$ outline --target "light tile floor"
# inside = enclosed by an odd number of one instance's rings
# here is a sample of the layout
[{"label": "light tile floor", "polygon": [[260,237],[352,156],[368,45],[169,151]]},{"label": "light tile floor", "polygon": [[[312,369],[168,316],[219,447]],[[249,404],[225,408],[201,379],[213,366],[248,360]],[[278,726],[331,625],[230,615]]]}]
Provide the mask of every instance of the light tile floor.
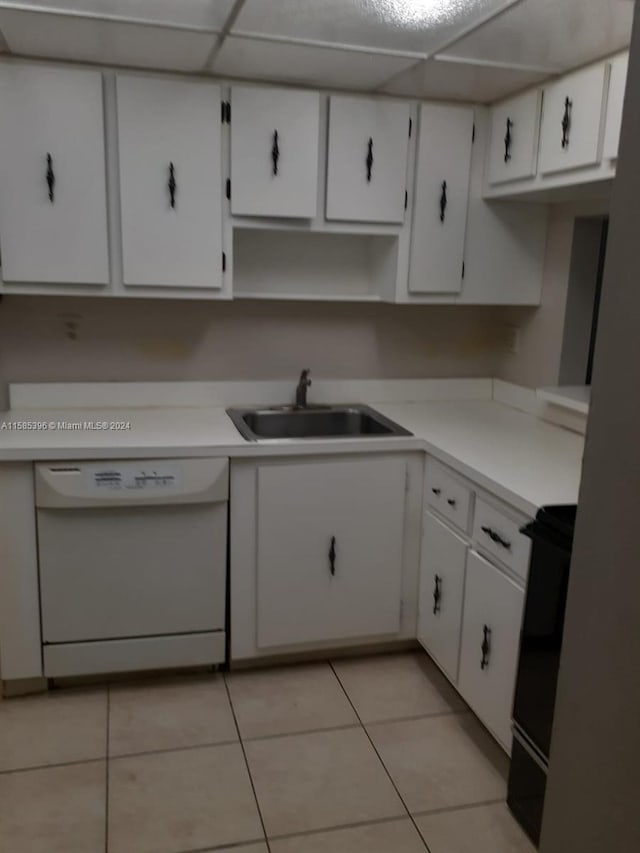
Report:
[{"label": "light tile floor", "polygon": [[0,701],[0,849],[20,853],[330,853],[533,853],[533,849],[504,804],[508,763],[504,755],[424,653],[410,653],[318,663],[220,675],[200,675],[91,688],[59,690],[49,695]]}]

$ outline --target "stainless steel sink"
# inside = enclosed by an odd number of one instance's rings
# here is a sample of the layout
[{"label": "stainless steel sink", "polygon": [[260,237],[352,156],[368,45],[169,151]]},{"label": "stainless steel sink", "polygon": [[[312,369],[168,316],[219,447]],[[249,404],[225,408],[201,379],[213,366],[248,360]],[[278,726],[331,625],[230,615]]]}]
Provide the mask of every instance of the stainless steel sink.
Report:
[{"label": "stainless steel sink", "polygon": [[373,409],[364,405],[342,405],[338,406],[314,406],[302,407],[288,406],[258,409],[236,408],[227,409],[227,413],[242,436],[249,441],[287,439],[404,436],[409,436],[411,433]]}]

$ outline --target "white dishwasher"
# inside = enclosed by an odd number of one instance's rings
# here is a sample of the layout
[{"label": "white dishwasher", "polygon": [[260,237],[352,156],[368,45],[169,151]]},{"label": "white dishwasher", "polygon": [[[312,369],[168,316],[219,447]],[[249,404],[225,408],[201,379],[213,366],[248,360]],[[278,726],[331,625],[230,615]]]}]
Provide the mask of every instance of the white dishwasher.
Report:
[{"label": "white dishwasher", "polygon": [[196,459],[51,463],[35,465],[35,476],[44,675],[50,677],[214,664],[225,660],[228,481],[228,459]]}]

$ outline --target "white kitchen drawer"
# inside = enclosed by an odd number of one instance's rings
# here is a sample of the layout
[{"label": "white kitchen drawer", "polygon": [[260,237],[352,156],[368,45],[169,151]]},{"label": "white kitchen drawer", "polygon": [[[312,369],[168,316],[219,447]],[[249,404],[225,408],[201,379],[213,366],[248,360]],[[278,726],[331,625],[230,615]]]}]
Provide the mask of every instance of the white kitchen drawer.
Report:
[{"label": "white kitchen drawer", "polygon": [[473,528],[473,538],[477,544],[478,548],[496,558],[524,581],[527,579],[531,540],[520,532],[520,524],[483,500],[477,499]]},{"label": "white kitchen drawer", "polygon": [[468,487],[457,479],[443,466],[429,458],[427,465],[426,484],[426,494],[427,502],[443,516],[465,532],[468,532],[469,527],[472,492]]}]

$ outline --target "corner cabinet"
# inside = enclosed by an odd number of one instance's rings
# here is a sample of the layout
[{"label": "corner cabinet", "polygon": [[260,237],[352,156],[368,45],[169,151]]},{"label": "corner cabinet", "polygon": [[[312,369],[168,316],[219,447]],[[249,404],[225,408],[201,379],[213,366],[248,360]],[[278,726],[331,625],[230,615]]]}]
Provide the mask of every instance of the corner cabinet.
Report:
[{"label": "corner cabinet", "polygon": [[464,250],[474,124],[473,108],[424,104],[420,109],[416,180],[410,260],[409,292],[415,294],[460,292],[462,284]]},{"label": "corner cabinet", "polygon": [[102,79],[101,72],[40,65],[33,66],[10,62],[0,66],[0,101],[2,112],[0,132],[0,245],[2,256],[2,276],[5,282],[66,283],[103,286],[110,281],[108,249]]},{"label": "corner cabinet", "polygon": [[233,86],[231,90],[231,180],[230,193],[232,215],[292,218],[311,218],[316,216],[318,191],[320,95],[316,92],[249,86]]},{"label": "corner cabinet", "polygon": [[221,147],[220,88],[207,82],[123,75],[116,75],[119,152],[123,278],[124,285],[216,289],[222,286]]},{"label": "corner cabinet", "polygon": [[400,223],[404,221],[408,150],[411,112],[409,103],[357,97],[331,96],[329,100],[329,122],[326,209],[326,219],[331,220],[389,223]]}]

